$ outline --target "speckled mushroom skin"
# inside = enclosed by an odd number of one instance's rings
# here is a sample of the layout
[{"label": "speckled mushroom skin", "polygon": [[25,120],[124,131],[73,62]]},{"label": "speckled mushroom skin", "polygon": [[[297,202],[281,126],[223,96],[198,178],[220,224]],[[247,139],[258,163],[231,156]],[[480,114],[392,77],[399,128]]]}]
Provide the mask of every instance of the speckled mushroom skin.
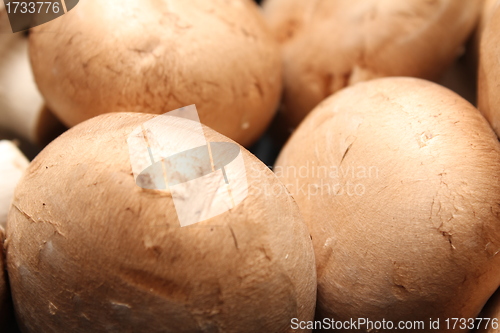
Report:
[{"label": "speckled mushroom skin", "polygon": [[497,4],[494,11],[490,16],[481,36],[479,61],[478,84],[478,108],[488,120],[497,134],[500,135],[500,94],[499,94],[500,80],[500,9]]},{"label": "speckled mushroom skin", "polygon": [[[430,318],[474,318],[500,284],[500,145],[494,133],[477,109],[452,91],[431,82],[412,78],[383,78],[353,85],[325,100],[301,124],[283,150],[275,166],[275,172],[295,198],[311,233],[316,256],[318,280],[317,315],[340,320],[355,318],[369,318],[373,320],[424,320],[427,324]],[[295,178],[292,171],[305,169],[310,170]],[[431,332],[459,332],[452,330],[446,331],[442,328]]]},{"label": "speckled mushroom skin", "polygon": [[446,69],[460,52],[461,48],[475,25],[482,2],[478,0],[457,1],[453,0],[334,0],[317,0],[313,1],[291,0],[266,0],[264,4],[264,14],[276,38],[282,44],[284,68],[284,90],[283,112],[288,125],[295,126],[323,99],[342,88],[363,81],[384,76],[410,76],[436,80]]},{"label": "speckled mushroom skin", "polygon": [[37,84],[49,107],[67,126],[73,126],[94,116],[108,112],[143,112],[161,114],[187,105],[196,104],[202,123],[246,146],[257,140],[273,117],[280,98],[282,85],[280,52],[255,3],[245,0],[108,0],[104,1],[82,1],[64,16],[33,29],[30,38],[31,59]]},{"label": "speckled mushroom skin", "polygon": [[[248,183],[248,197],[232,210],[188,227],[180,227],[170,193],[139,188],[135,183],[129,159],[127,136],[138,126],[155,116],[141,113],[119,113],[99,116],[70,129],[50,144],[35,158],[18,186],[8,220],[7,239],[7,262],[15,309],[24,333],[109,332],[291,332],[290,321],[294,317],[304,320],[313,320],[316,297],[315,264],[311,239],[294,200],[272,172],[254,156],[242,148]],[[233,142],[205,126],[205,135],[210,142]]]}]

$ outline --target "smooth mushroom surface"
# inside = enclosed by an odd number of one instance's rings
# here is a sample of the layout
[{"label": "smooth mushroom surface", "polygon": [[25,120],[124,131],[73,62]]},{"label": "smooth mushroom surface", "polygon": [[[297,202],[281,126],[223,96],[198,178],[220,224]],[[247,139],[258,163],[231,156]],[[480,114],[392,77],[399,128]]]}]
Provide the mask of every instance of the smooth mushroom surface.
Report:
[{"label": "smooth mushroom surface", "polygon": [[268,0],[263,3],[265,17],[283,50],[284,76],[283,121],[293,128],[319,103],[328,96],[345,87],[363,81],[386,76],[409,76],[435,80],[439,78],[463,50],[464,43],[475,26],[481,6],[481,1],[435,0],[431,1],[413,0],[338,0],[332,1]]},{"label": "smooth mushroom surface", "polygon": [[255,142],[264,131],[274,115],[280,99],[282,83],[280,51],[256,4],[248,0],[184,0],[166,1],[144,0],[110,0],[106,1],[82,1],[73,9],[62,17],[32,29],[30,36],[30,54],[36,81],[48,107],[68,128],[92,117],[109,112],[143,112],[160,114],[196,103],[202,123],[246,146]]},{"label": "smooth mushroom surface", "polygon": [[498,88],[500,84],[500,19],[500,7],[497,6],[491,16],[483,31],[481,38],[480,47],[478,81],[478,108],[490,123],[497,135],[500,135],[500,96]]},{"label": "smooth mushroom surface", "polygon": [[12,141],[0,140],[0,227],[6,228],[7,217],[13,197],[16,186],[29,164],[28,160]]},{"label": "smooth mushroom surface", "polygon": [[[392,321],[419,320],[457,318],[475,318],[489,298],[500,285],[500,190],[500,145],[494,133],[477,109],[452,91],[428,81],[412,78],[384,78],[357,84],[341,91],[322,102],[300,125],[282,151],[274,168],[276,174],[294,196],[311,233],[316,257],[318,281],[317,317],[341,320],[355,318]],[[458,328],[447,330],[444,324],[433,332],[461,332]]]}]

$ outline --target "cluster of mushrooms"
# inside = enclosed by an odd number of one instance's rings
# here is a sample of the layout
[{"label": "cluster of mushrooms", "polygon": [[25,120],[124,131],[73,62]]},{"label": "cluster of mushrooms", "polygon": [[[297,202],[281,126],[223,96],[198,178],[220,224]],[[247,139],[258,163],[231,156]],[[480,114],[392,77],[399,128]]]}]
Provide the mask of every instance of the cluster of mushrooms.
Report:
[{"label": "cluster of mushrooms", "polygon": [[[65,15],[23,33],[11,33],[4,3],[0,5],[0,241],[0,332],[46,333],[113,332],[262,332],[266,333],[330,331],[320,323],[357,321],[361,317],[373,322],[425,322],[423,329],[407,326],[397,331],[499,333],[500,305],[500,9],[500,0],[266,0],[261,4],[248,0],[84,0]],[[159,115],[195,103],[207,141],[238,143],[247,173],[248,195],[241,203],[223,213],[187,227],[181,227],[170,191],[137,187],[126,139],[135,128]],[[395,328],[343,327],[340,332],[391,332]],[[446,325],[452,317],[467,320],[467,325]],[[475,318],[490,318],[478,326]],[[429,321],[439,321],[440,326],[429,327]],[[180,145],[190,137],[176,137]],[[278,153],[269,163],[269,151]]]}]

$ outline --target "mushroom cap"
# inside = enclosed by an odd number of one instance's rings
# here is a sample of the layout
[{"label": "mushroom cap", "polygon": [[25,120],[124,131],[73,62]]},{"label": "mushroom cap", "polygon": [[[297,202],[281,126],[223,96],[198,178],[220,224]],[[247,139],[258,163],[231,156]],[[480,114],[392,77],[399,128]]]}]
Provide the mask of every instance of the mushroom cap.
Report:
[{"label": "mushroom cap", "polygon": [[342,88],[363,81],[384,76],[409,76],[430,79],[437,79],[455,59],[475,25],[481,5],[481,1],[466,1],[444,0],[429,1],[413,0],[404,1],[394,0],[345,0],[327,1],[267,0],[264,4],[264,14],[277,39],[282,44],[284,68],[284,92],[283,111],[290,126],[295,126],[319,103],[328,96]]},{"label": "mushroom cap", "polygon": [[477,109],[452,91],[431,82],[413,78],[384,78],[356,84],[341,91],[322,102],[304,121],[294,133],[281,153],[275,166],[276,174],[294,196],[311,233],[316,257],[318,280],[318,312],[320,316],[342,320],[353,318],[368,318],[372,320],[423,320],[428,323],[429,318],[475,318],[487,300],[500,284],[500,205],[500,145],[494,133]]},{"label": "mushroom cap", "polygon": [[109,112],[144,112],[160,114],[192,104],[197,105],[202,123],[246,146],[257,140],[272,119],[281,96],[281,63],[279,50],[256,5],[249,0],[188,0],[166,1],[144,0],[112,0],[108,1],[82,1],[64,16],[33,29],[30,35],[30,54],[37,84],[49,107],[64,124],[70,127],[97,115]]},{"label": "mushroom cap", "polygon": [[498,60],[500,56],[500,7],[496,6],[494,10],[485,26],[481,36],[478,79],[478,108],[490,123],[496,133],[500,136],[500,96],[498,93],[498,87],[500,84],[500,66]]},{"label": "mushroom cap", "polygon": [[[142,113],[110,113],[91,119],[70,129],[47,146],[32,162],[18,186],[8,221],[7,263],[16,314],[24,332],[138,332],[183,332],[206,331],[245,332],[290,332],[290,320],[295,317],[301,320],[312,320],[314,315],[316,288],[315,264],[310,236],[293,199],[271,171],[244,148],[240,147],[247,175],[248,195],[240,204],[222,214],[187,227],[180,227],[172,192],[146,189],[137,186],[133,175],[127,142],[127,138],[134,129],[156,116]],[[205,135],[209,142],[233,142],[227,138],[204,126]],[[175,137],[179,145],[190,138]]]}]

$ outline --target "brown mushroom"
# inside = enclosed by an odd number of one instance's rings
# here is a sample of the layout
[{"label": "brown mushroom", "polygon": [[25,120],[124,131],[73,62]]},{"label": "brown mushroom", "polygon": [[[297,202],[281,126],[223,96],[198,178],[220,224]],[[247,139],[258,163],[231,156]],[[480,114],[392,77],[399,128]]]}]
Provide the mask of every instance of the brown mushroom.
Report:
[{"label": "brown mushroom", "polygon": [[[113,113],[99,116],[72,128],[53,141],[33,160],[17,188],[7,224],[7,264],[16,314],[23,332],[43,333],[48,332],[196,332],[200,331],[249,332],[291,332],[290,319],[313,320],[316,289],[314,256],[310,238],[294,200],[270,170],[245,149],[240,147],[247,174],[248,196],[238,205],[219,215],[187,227],[180,227],[172,192],[138,187],[133,176],[127,138],[135,128],[152,119],[154,115],[139,113]],[[209,142],[233,142],[205,126],[203,130]],[[168,142],[176,146],[193,139],[189,136],[179,136]],[[170,133],[175,127],[164,127],[165,133]]]},{"label": "brown mushroom", "polygon": [[[434,331],[429,328],[429,318],[444,320],[448,318],[475,318],[488,299],[500,285],[500,205],[500,144],[485,119],[472,105],[450,90],[430,82],[413,78],[384,78],[356,84],[341,91],[321,103],[304,121],[295,132],[281,153],[275,167],[276,174],[288,188],[296,200],[311,233],[316,256],[318,280],[318,316],[342,321],[361,318],[377,321],[425,321],[425,332],[460,332],[458,328],[447,330],[444,324]],[[367,326],[352,332],[368,332]],[[417,330],[408,329],[399,331],[413,332]]]},{"label": "brown mushroom", "polygon": [[479,72],[478,73],[478,108],[490,123],[497,135],[500,135],[500,96],[498,88],[500,84],[500,65],[499,61],[500,53],[500,7],[496,7],[483,31],[480,44]]},{"label": "brown mushroom", "polygon": [[141,0],[111,0],[107,1],[82,1],[72,10],[60,18],[33,29],[30,35],[30,54],[37,84],[49,107],[68,127],[95,116],[112,111],[162,113],[196,103],[203,123],[246,146],[256,141],[270,122],[275,112],[281,92],[281,65],[279,49],[254,2],[247,0],[187,0],[165,1]]},{"label": "brown mushroom", "polygon": [[322,100],[342,88],[363,81],[384,76],[410,76],[431,79],[438,79],[461,51],[465,42],[475,25],[481,5],[481,1],[434,0],[430,1],[414,0],[338,0],[334,1],[266,0],[264,4],[264,14],[283,50],[284,74],[284,89],[283,114],[288,125],[295,126]]}]

